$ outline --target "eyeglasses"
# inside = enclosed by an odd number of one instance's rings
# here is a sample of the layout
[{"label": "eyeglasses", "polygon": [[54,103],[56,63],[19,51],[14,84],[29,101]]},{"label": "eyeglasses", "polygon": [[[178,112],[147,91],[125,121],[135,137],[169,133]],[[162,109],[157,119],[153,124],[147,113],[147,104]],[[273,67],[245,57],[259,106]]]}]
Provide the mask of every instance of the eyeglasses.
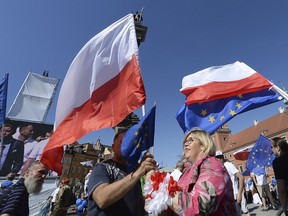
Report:
[{"label": "eyeglasses", "polygon": [[197,139],[190,137],[184,141],[183,144],[186,144],[187,142],[188,145],[192,143],[193,141],[197,140]]}]

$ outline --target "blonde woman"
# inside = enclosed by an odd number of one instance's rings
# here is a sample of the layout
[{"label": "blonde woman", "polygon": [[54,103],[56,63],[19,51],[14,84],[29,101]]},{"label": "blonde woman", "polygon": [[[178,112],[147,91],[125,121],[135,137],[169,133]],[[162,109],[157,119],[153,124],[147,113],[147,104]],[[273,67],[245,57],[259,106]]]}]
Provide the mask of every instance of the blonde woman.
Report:
[{"label": "blonde woman", "polygon": [[236,214],[235,202],[234,201],[232,184],[228,173],[225,168],[215,157],[215,146],[211,137],[206,131],[196,128],[187,133],[183,141],[184,155],[187,161],[191,162],[193,165],[186,169],[180,178],[178,184],[182,187],[183,191],[176,194],[173,199],[173,204],[170,208],[178,215],[190,216],[195,215],[228,215],[232,216]]}]

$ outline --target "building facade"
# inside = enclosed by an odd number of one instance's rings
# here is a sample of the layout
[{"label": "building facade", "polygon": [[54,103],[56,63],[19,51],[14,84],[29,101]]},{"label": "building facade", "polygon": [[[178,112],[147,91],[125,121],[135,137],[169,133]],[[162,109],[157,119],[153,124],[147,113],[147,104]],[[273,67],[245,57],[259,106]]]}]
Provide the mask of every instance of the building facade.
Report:
[{"label": "building facade", "polygon": [[[242,172],[246,170],[246,161],[236,160],[233,153],[238,150],[250,146],[254,146],[260,134],[261,134],[270,139],[275,137],[279,137],[288,138],[288,110],[282,110],[281,112],[275,115],[260,122],[254,121],[254,125],[250,127],[243,130],[236,134],[232,134],[227,125],[225,125],[218,130],[213,136],[216,146],[216,150],[221,150],[224,154],[225,158],[232,162],[238,169]],[[268,167],[268,174],[270,178],[274,176],[274,173],[272,167]]]},{"label": "building facade", "polygon": [[111,147],[101,144],[100,140],[97,140],[96,144],[92,144],[88,143],[80,144],[76,143],[72,145],[67,146],[63,156],[63,171],[60,179],[64,178],[66,177],[70,179],[69,185],[73,186],[79,181],[84,182],[85,177],[95,164],[105,159],[109,159],[111,157],[112,153]]}]

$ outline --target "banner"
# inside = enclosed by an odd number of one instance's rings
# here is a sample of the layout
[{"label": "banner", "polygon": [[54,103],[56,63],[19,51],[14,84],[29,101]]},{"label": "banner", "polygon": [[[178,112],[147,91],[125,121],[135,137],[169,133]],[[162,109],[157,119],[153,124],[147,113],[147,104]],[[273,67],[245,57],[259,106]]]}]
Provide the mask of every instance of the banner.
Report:
[{"label": "banner", "polygon": [[36,122],[40,123],[45,122],[47,115],[59,82],[59,79],[49,77],[30,72],[29,72],[18,93],[13,103],[8,112],[7,117],[12,120],[18,120]]}]

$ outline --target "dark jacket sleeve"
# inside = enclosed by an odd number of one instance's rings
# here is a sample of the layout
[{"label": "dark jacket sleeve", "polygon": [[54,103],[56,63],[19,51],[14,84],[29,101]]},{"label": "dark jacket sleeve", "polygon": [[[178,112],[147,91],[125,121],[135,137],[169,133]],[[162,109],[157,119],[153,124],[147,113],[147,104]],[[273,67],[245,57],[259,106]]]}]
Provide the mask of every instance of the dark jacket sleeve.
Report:
[{"label": "dark jacket sleeve", "polygon": [[22,141],[16,140],[14,142],[11,150],[12,150],[11,154],[13,154],[13,160],[14,158],[12,165],[11,172],[16,173],[18,173],[23,165],[24,146],[24,143]]}]

